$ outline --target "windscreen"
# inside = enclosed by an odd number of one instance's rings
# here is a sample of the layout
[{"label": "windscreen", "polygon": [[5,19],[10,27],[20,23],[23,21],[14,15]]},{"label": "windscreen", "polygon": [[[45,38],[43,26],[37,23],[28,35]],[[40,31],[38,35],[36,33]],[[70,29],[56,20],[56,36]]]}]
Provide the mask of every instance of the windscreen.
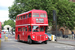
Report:
[{"label": "windscreen", "polygon": [[39,26],[41,27],[37,26],[33,26],[32,28],[33,32],[43,32],[44,30],[44,26]]},{"label": "windscreen", "polygon": [[42,17],[46,17],[46,13],[33,13],[33,17],[40,17],[38,16]]},{"label": "windscreen", "polygon": [[46,14],[44,13],[40,13],[40,17],[46,17]]},{"label": "windscreen", "polygon": [[33,32],[39,32],[39,27],[37,26],[33,26]]},{"label": "windscreen", "polygon": [[33,17],[39,17],[39,13],[33,13]]}]

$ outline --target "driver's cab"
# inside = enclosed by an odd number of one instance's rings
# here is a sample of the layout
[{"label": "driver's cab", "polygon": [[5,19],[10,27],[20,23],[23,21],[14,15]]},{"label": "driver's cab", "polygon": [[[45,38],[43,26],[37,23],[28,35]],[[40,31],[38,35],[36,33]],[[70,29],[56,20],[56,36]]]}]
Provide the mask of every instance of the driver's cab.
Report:
[{"label": "driver's cab", "polygon": [[32,32],[36,34],[44,34],[45,32],[46,26],[40,26],[36,25],[38,26],[32,26]]},{"label": "driver's cab", "polygon": [[45,32],[46,28],[46,26],[39,25],[36,25],[32,26],[32,33],[31,37],[33,37],[31,39],[35,41],[46,41],[48,38],[49,37],[45,34],[46,30]]}]

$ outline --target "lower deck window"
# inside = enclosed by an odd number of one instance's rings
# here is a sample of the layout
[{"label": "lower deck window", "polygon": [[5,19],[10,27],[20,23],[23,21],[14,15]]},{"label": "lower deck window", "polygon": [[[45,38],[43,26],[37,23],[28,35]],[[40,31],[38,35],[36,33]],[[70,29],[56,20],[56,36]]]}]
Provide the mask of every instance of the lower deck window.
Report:
[{"label": "lower deck window", "polygon": [[44,26],[41,26],[40,29],[40,31],[44,31]]},{"label": "lower deck window", "polygon": [[22,28],[18,28],[18,31],[22,31]]}]

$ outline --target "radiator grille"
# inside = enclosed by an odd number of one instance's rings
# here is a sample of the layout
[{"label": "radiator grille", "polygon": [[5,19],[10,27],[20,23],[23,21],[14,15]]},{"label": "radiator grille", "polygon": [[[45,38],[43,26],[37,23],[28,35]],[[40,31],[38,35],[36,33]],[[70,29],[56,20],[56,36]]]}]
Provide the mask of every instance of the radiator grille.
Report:
[{"label": "radiator grille", "polygon": [[39,41],[43,41],[45,39],[44,35],[37,35],[36,40]]}]

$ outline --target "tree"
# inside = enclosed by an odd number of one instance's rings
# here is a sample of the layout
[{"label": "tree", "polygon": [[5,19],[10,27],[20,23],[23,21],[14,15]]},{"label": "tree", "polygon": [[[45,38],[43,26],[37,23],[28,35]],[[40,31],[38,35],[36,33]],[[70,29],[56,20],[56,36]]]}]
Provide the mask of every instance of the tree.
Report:
[{"label": "tree", "polygon": [[1,26],[9,25],[14,28],[15,28],[15,22],[12,20],[6,20],[8,21],[4,21],[4,25]]},{"label": "tree", "polygon": [[[48,17],[49,25],[52,25],[53,17],[53,12],[51,11],[56,10],[57,14],[57,21],[58,25],[63,26],[63,23],[65,23],[65,26],[71,30],[74,29],[75,25],[75,16],[74,18],[75,14],[74,11],[75,13],[75,3],[73,2],[68,1],[70,0],[61,0],[63,1],[59,0],[15,0],[14,3],[15,4],[10,7],[9,8],[9,16],[11,19],[15,19],[18,14],[28,11],[34,9],[39,9],[47,11]],[[17,3],[21,3],[22,4],[17,4]]]}]

